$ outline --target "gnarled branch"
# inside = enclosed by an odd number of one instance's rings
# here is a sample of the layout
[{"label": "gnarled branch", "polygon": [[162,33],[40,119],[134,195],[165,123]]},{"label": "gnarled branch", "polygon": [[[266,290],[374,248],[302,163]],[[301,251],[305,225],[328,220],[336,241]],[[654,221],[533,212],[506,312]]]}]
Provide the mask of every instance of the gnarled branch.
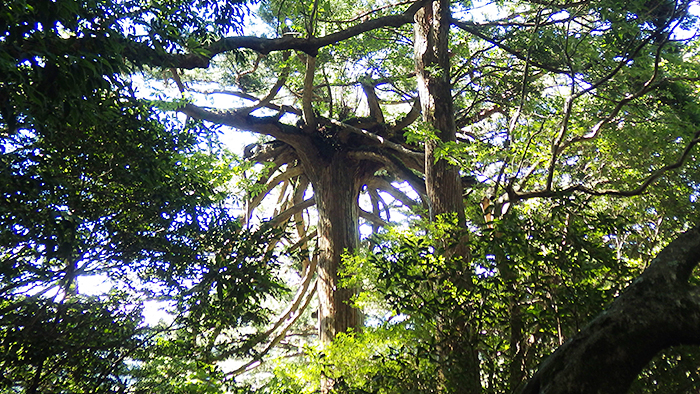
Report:
[{"label": "gnarled branch", "polygon": [[674,345],[688,344],[695,345],[700,344],[700,289],[688,283],[689,276],[700,260],[700,228],[696,227],[680,236],[660,252],[646,270],[604,311],[542,363],[538,371],[519,394],[564,394],[625,393],[644,366],[660,351]]}]

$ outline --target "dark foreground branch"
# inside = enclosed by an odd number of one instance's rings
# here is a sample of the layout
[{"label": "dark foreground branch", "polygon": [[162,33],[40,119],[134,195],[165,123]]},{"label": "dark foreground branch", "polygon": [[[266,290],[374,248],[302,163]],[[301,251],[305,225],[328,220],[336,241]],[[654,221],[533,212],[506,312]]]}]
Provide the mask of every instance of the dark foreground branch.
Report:
[{"label": "dark foreground branch", "polygon": [[[212,58],[218,54],[243,49],[250,49],[262,54],[266,54],[277,51],[292,50],[303,52],[310,56],[316,56],[321,48],[327,47],[371,31],[384,28],[397,27],[413,22],[413,16],[427,0],[417,0],[401,14],[389,15],[367,20],[342,30],[321,37],[308,39],[294,36],[285,36],[277,38],[269,38],[250,36],[225,37],[207,46],[200,47],[197,53],[181,54],[173,54],[160,50],[156,50],[144,43],[123,40],[119,43],[124,46],[123,55],[139,64],[161,67],[191,69],[208,67]],[[88,45],[92,42],[78,42],[78,45]]]},{"label": "dark foreground branch", "polygon": [[700,227],[696,227],[680,236],[662,251],[640,277],[635,280],[610,306],[542,363],[538,371],[526,385],[520,394],[625,394],[638,374],[657,353],[671,346],[686,344],[700,344],[700,290],[687,283],[692,271],[700,260]]}]

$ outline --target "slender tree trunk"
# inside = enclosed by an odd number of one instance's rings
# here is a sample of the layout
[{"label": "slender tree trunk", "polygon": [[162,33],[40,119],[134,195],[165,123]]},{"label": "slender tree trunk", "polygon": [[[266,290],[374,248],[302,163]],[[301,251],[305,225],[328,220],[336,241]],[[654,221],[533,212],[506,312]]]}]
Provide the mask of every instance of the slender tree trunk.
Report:
[{"label": "slender tree trunk", "polygon": [[[458,168],[450,164],[447,160],[438,158],[435,153],[440,144],[456,141],[456,130],[450,78],[449,39],[450,0],[436,0],[425,5],[415,16],[415,36],[414,40],[417,80],[423,118],[426,126],[431,127],[437,136],[437,140],[430,139],[425,142],[425,164],[426,186],[432,220],[443,214],[453,214],[457,216],[457,223],[461,230],[466,228],[465,210],[462,195],[462,186]],[[469,321],[469,312],[465,311],[454,319],[440,323],[439,331],[454,333],[447,338],[438,338],[442,345],[439,351],[443,359],[442,377],[450,391],[472,394],[481,392],[480,373],[478,355],[472,341],[474,331]],[[470,253],[466,231],[460,240],[446,248],[448,256],[464,278],[452,278],[457,283],[471,283],[471,273],[469,267]]]},{"label": "slender tree trunk", "polygon": [[27,390],[27,394],[34,394],[38,392],[39,387],[41,380],[43,372],[44,365],[46,361],[46,358],[42,358],[37,367],[35,372],[30,386]]},{"label": "slender tree trunk", "polygon": [[498,268],[508,292],[507,302],[509,315],[509,349],[508,382],[509,392],[516,392],[521,389],[526,377],[525,361],[526,347],[523,336],[524,323],[523,321],[522,310],[519,299],[518,276],[508,260],[502,251],[498,251],[496,255],[498,263]]},{"label": "slender tree trunk", "polygon": [[458,168],[444,159],[436,160],[436,150],[441,143],[456,141],[456,129],[450,79],[450,62],[448,49],[449,39],[449,0],[442,0],[429,3],[415,15],[415,51],[418,88],[424,122],[433,129],[439,141],[431,139],[425,142],[426,184],[432,218],[444,213],[456,213],[459,219],[459,225],[465,224],[465,217],[461,181]]}]

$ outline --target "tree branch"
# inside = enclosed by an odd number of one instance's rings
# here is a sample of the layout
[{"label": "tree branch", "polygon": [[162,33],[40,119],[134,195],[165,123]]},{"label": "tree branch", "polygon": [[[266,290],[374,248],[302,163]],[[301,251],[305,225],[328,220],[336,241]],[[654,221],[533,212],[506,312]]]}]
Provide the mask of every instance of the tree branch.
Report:
[{"label": "tree branch", "polygon": [[362,218],[367,220],[372,223],[385,227],[389,225],[389,223],[383,220],[379,215],[360,209],[359,212],[359,216]]},{"label": "tree branch", "polygon": [[[451,17],[450,21],[453,25],[483,40],[492,44],[517,58],[518,60],[527,61],[528,56],[493,38],[488,35],[481,32],[478,25],[471,22],[460,21]],[[531,64],[539,68],[552,72],[562,74],[568,73],[566,69],[559,68],[554,65],[550,65],[530,60]]]},{"label": "tree branch", "polygon": [[523,193],[516,191],[511,187],[508,188],[509,202],[514,202],[530,198],[546,197],[550,197],[570,194],[576,192],[599,196],[606,195],[622,197],[636,196],[641,194],[659,178],[667,172],[681,167],[694,147],[700,142],[700,132],[699,130],[685,148],[683,152],[676,162],[666,165],[655,171],[636,188],[629,190],[597,190],[581,185],[576,185],[560,190],[545,190]]},{"label": "tree branch", "polygon": [[304,311],[299,311],[299,307],[304,296],[307,292],[310,286],[312,280],[316,272],[318,258],[314,256],[309,263],[304,273],[300,287],[288,308],[279,316],[275,324],[262,335],[266,338],[271,335],[294,313],[300,314]]},{"label": "tree branch", "polygon": [[393,142],[383,137],[366,130],[355,127],[342,122],[337,121],[333,119],[323,119],[320,123],[331,124],[337,126],[343,129],[362,136],[366,137],[375,142],[380,146],[388,148],[393,150],[420,164],[420,168],[422,171],[422,164],[424,160],[424,156],[423,153],[410,150],[399,144]]},{"label": "tree branch", "polygon": [[279,122],[277,117],[257,117],[236,111],[228,111],[222,112],[209,110],[189,103],[177,110],[193,118],[231,127],[246,131],[268,135],[293,146],[301,134],[298,128]]},{"label": "tree branch", "polygon": [[[256,102],[250,107],[239,110],[248,114],[262,107],[266,107],[270,108],[270,103],[277,95],[286,82],[291,68],[288,62],[290,55],[290,51],[285,51],[283,55],[283,62],[286,64],[280,73],[276,83],[272,86],[267,95]],[[281,116],[284,110],[280,106],[279,111]]]},{"label": "tree branch", "polygon": [[689,285],[688,278],[700,259],[700,229],[696,227],[680,236],[660,252],[646,270],[603,312],[544,361],[537,372],[519,394],[565,394],[626,393],[641,370],[658,352],[671,346],[684,344],[693,345],[700,344],[700,299],[697,287]]},{"label": "tree branch", "polygon": [[395,199],[399,201],[404,205],[411,208],[419,204],[404,193],[395,187],[387,180],[379,177],[373,177],[367,184],[368,187],[378,189],[390,195]]},{"label": "tree branch", "polygon": [[410,111],[403,117],[398,120],[395,124],[389,127],[390,132],[394,132],[399,131],[409,126],[420,117],[421,113],[421,106],[419,100],[415,99],[412,106]]},{"label": "tree branch", "polygon": [[316,284],[317,280],[314,280],[313,285],[310,286],[312,291],[308,292],[298,313],[295,313],[292,319],[287,323],[276,337],[269,343],[267,347],[247,363],[226,375],[230,377],[234,377],[239,375],[252,369],[254,364],[261,361],[264,356],[284,339],[288,330],[294,325],[301,315],[301,311],[306,309],[316,291]]},{"label": "tree branch", "polygon": [[384,117],[383,113],[379,104],[379,100],[376,94],[375,90],[375,86],[371,84],[366,82],[362,82],[361,87],[367,99],[369,110],[369,116],[375,121],[380,124],[384,123]]},{"label": "tree branch", "polygon": [[367,160],[381,163],[388,167],[389,171],[392,173],[408,182],[419,194],[424,201],[427,201],[425,181],[412,172],[406,165],[397,158],[392,155],[373,150],[364,150],[362,151],[355,151],[350,153],[349,156],[356,158],[358,160]]},{"label": "tree branch", "polygon": [[316,64],[316,57],[310,55],[306,57],[306,68],[304,80],[304,86],[302,100],[302,111],[305,124],[305,131],[313,131],[316,127],[316,119],[312,104],[314,87],[313,83],[315,74]]},{"label": "tree branch", "polygon": [[336,24],[351,23],[360,20],[366,20],[371,14],[376,13],[383,10],[401,5],[409,4],[414,2],[414,0],[410,0],[397,3],[392,3],[381,6],[376,6],[372,10],[359,14],[353,18],[348,20],[342,21],[322,20],[322,22],[329,23],[338,23]]},{"label": "tree branch", "polygon": [[595,139],[597,137],[604,126],[610,123],[625,106],[632,101],[643,96],[663,83],[664,79],[657,81],[660,69],[661,51],[664,45],[660,45],[657,50],[655,62],[654,71],[652,75],[637,92],[626,96],[624,99],[620,100],[607,117],[604,118],[594,125],[588,133],[573,138],[563,143],[557,150],[557,154],[562,153],[564,149],[573,144],[583,141]]},{"label": "tree branch", "polygon": [[[253,50],[262,54],[267,54],[274,51],[291,50],[300,51],[310,56],[316,56],[321,48],[326,47],[376,29],[391,27],[398,27],[413,22],[413,15],[429,0],[417,0],[401,14],[381,17],[365,21],[343,30],[329,34],[323,37],[313,38],[304,38],[287,35],[279,38],[266,38],[250,36],[225,37],[210,45],[198,48],[198,53],[186,54],[173,54],[153,49],[145,43],[139,43],[122,39],[117,40],[124,47],[123,55],[138,64],[146,64],[159,67],[191,69],[208,67],[212,58],[219,54],[244,48]],[[75,39],[78,47],[87,45],[103,47],[104,43],[96,39],[86,38]]]},{"label": "tree branch", "polygon": [[314,196],[300,203],[293,206],[283,211],[276,215],[273,219],[268,222],[271,226],[279,226],[290,218],[297,213],[302,211],[316,204]]},{"label": "tree branch", "polygon": [[301,175],[303,172],[303,168],[300,166],[295,166],[283,172],[278,175],[271,181],[266,183],[266,190],[260,193],[250,200],[249,205],[250,212],[251,211],[256,208],[269,193],[278,185],[282,182],[290,179],[297,176]]},{"label": "tree branch", "polygon": [[[260,103],[264,101],[264,99],[259,98],[248,93],[235,91],[225,90],[206,90],[204,91],[199,91],[199,93],[206,94],[220,94],[229,95],[241,98],[247,100]],[[301,110],[288,105],[278,105],[273,103],[267,102],[257,107],[263,107],[275,110],[280,112],[280,116],[285,113],[290,113],[295,115],[302,116],[302,112]]]}]

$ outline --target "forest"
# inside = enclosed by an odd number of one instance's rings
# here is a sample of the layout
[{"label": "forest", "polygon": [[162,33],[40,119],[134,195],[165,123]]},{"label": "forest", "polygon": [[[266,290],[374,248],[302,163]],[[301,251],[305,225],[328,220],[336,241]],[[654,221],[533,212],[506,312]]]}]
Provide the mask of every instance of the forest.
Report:
[{"label": "forest", "polygon": [[268,394],[351,393],[539,394],[700,393],[700,240],[700,153],[700,4],[690,0],[147,0],[3,0],[0,10],[0,392],[28,394],[147,393],[189,394],[260,393]]}]

